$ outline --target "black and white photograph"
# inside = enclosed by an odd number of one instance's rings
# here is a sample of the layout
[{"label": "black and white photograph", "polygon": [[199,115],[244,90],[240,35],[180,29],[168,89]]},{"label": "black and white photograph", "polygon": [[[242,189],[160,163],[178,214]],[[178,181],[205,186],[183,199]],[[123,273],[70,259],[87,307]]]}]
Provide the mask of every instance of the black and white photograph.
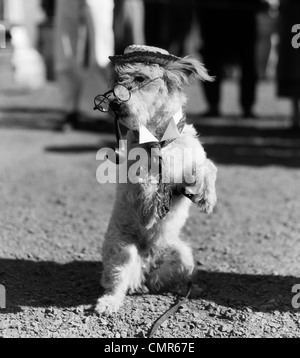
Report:
[{"label": "black and white photograph", "polygon": [[98,353],[201,353],[202,338],[300,338],[300,0],[0,0],[0,338],[98,338]]}]

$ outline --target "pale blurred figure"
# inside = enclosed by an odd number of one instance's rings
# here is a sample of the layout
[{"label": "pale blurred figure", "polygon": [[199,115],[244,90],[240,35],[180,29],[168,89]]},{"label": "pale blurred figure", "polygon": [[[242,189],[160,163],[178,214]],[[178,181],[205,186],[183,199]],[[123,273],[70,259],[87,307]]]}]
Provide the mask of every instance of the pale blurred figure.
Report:
[{"label": "pale blurred figure", "polygon": [[114,17],[115,50],[115,54],[123,54],[124,49],[128,46],[134,44],[138,44],[142,45],[145,44],[145,13],[144,4],[143,0],[115,0]]},{"label": "pale blurred figure", "polygon": [[39,24],[44,20],[44,14],[40,5],[40,0],[7,0],[4,2],[5,8],[5,15],[11,26],[11,31],[13,50],[12,62],[14,69],[14,79],[17,86],[28,89],[38,89],[44,85],[46,78],[46,71],[43,59],[37,50],[38,30]]},{"label": "pale blurred figure", "polygon": [[110,76],[110,66],[108,57],[114,54],[113,12],[114,8],[114,0],[57,0],[56,4],[54,28],[55,32],[54,38],[55,66],[56,77],[58,81],[67,113],[65,124],[75,127],[79,118],[79,107],[85,76],[84,65],[86,50],[85,44],[88,42],[88,72],[87,77],[96,73],[100,77],[99,88],[106,89]]},{"label": "pale blurred figure", "polygon": [[12,63],[14,70],[14,80],[16,85],[24,89],[35,90],[41,88],[45,84],[46,80],[46,70],[44,62],[42,57],[37,50],[33,47],[31,45],[30,39],[27,34],[23,27],[16,26],[11,29],[12,40],[12,44],[14,48],[12,59]]},{"label": "pale blurred figure", "polygon": [[256,57],[258,77],[260,79],[266,79],[269,77],[273,78],[275,74],[274,63],[274,36],[276,36],[278,23],[278,14],[279,0],[264,0],[264,2],[268,4],[268,7],[258,12],[256,17],[257,29]]}]

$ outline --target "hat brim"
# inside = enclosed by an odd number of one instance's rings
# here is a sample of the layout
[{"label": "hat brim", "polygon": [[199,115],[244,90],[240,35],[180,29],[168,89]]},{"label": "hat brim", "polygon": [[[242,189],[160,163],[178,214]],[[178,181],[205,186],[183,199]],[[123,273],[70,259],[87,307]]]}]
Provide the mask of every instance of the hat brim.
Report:
[{"label": "hat brim", "polygon": [[171,62],[176,62],[180,60],[181,60],[181,58],[170,54],[163,54],[158,52],[138,51],[134,51],[136,52],[129,53],[122,55],[110,56],[109,58],[112,63],[117,65],[122,64],[136,63],[153,64],[157,64],[161,66],[165,66]]}]

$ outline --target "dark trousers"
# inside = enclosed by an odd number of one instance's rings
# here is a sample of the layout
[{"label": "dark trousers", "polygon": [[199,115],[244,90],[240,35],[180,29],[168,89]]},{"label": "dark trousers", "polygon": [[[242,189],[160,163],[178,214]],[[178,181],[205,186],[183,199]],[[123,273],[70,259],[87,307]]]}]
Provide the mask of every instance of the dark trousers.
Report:
[{"label": "dark trousers", "polygon": [[215,82],[209,83],[204,83],[204,87],[207,100],[210,106],[215,108],[219,106],[220,100],[220,87],[223,76],[224,66],[229,63],[238,63],[241,69],[240,96],[240,104],[245,111],[250,110],[254,103],[255,99],[255,90],[257,79],[257,74],[255,60],[256,22],[254,12],[242,11],[213,10],[200,8],[197,13],[204,45],[201,52],[205,66],[209,69],[209,74],[216,77]]},{"label": "dark trousers", "polygon": [[147,45],[160,47],[169,51],[174,55],[183,56],[186,38],[190,31],[193,19],[193,8],[191,0],[179,1],[171,0],[167,2],[163,1],[145,1],[145,33]]}]

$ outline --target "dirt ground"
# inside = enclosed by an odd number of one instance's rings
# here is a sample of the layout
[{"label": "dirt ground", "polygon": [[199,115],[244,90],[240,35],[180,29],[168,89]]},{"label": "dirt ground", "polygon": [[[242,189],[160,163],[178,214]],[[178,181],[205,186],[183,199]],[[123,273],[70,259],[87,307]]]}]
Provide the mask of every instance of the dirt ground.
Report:
[{"label": "dirt ground", "polygon": [[[96,178],[97,163],[96,154],[99,149],[115,141],[110,125],[101,121],[97,131],[80,130],[62,133],[53,130],[53,124],[60,116],[59,110],[64,107],[54,86],[28,96],[13,90],[5,91],[0,84],[0,284],[5,285],[7,293],[7,310],[0,310],[0,337],[146,337],[154,321],[173,304],[176,298],[172,294],[127,296],[124,306],[118,314],[100,318],[89,310],[102,292],[99,282],[101,271],[101,246],[113,205],[115,185],[98,185]],[[300,337],[300,310],[292,307],[292,287],[300,282],[300,135],[289,130],[288,104],[273,97],[274,88],[266,82],[259,87],[257,108],[260,118],[255,120],[241,120],[236,103],[237,95],[236,85],[225,85],[224,118],[208,120],[199,119],[199,93],[191,89],[188,120],[196,125],[209,157],[214,160],[219,170],[217,183],[218,205],[213,215],[206,216],[193,207],[183,235],[192,245],[197,266],[191,298],[161,326],[155,337],[189,338],[194,337]]]},{"label": "dirt ground", "polygon": [[[114,139],[113,133],[93,133],[82,131],[61,133],[50,130],[34,130],[14,128],[0,128],[0,224],[1,228],[0,265],[0,284],[5,285],[7,292],[7,310],[0,311],[0,337],[146,337],[153,322],[176,300],[172,294],[156,295],[128,296],[123,309],[118,314],[108,317],[98,317],[87,310],[102,292],[99,283],[101,268],[101,246],[113,204],[115,185],[99,185],[95,175],[98,164],[96,160],[96,151]],[[268,120],[273,126],[261,126],[261,122],[242,122],[238,119],[204,122],[197,126],[209,157],[215,160],[219,170],[217,187],[219,199],[217,209],[211,216],[202,215],[194,206],[183,234],[193,247],[197,270],[194,281],[192,298],[158,330],[156,337],[300,337],[300,312],[292,307],[292,287],[300,282],[299,254],[300,210],[300,151],[299,136],[284,128],[278,129],[276,120]],[[197,124],[197,119],[189,118]]]}]

